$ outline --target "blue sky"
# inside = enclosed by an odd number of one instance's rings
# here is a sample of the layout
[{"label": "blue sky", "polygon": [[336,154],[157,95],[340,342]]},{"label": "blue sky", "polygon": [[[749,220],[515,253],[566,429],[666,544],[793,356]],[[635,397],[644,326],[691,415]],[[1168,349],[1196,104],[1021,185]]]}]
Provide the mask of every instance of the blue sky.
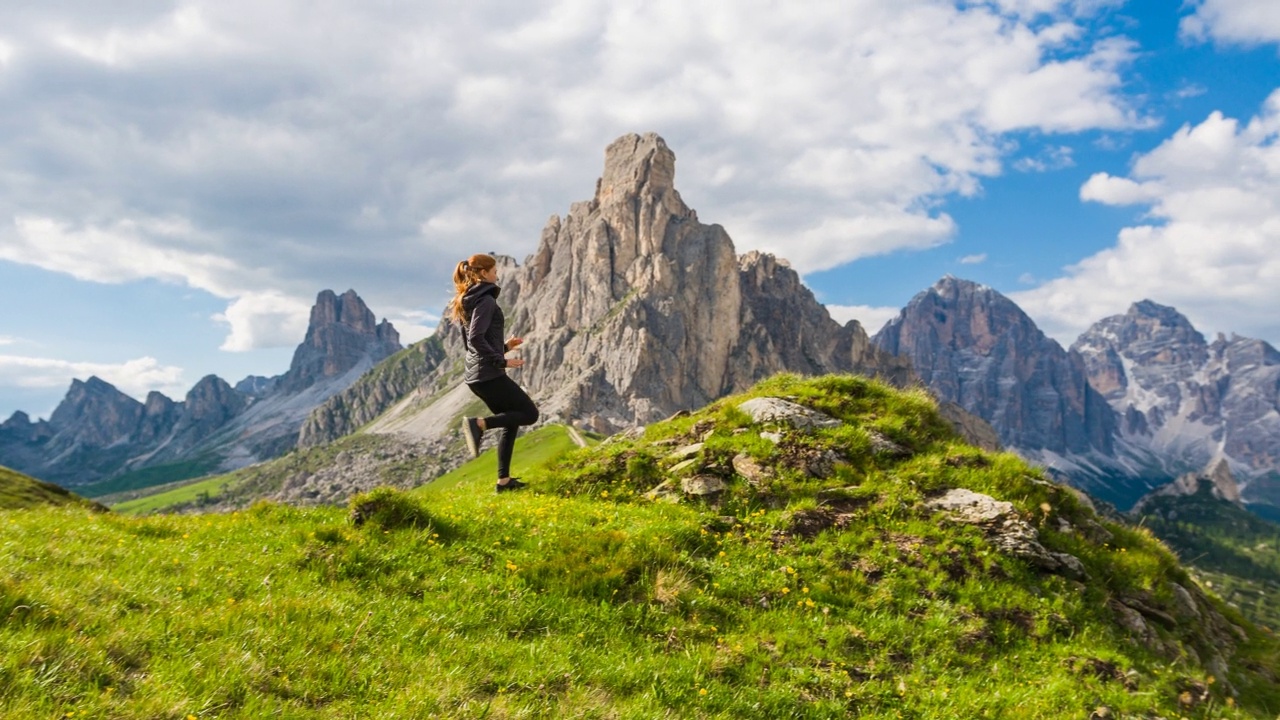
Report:
[{"label": "blue sky", "polygon": [[833,2],[658,0],[540,0],[402,4],[127,0],[110,5],[63,0],[0,10],[0,394],[0,419],[19,409],[47,417],[73,378],[97,374],[139,398],[153,388],[179,399],[201,376],[275,375],[286,369],[317,291],[355,289],[410,342],[431,333],[448,292],[447,270],[461,255],[492,249],[523,258],[533,251],[547,218],[591,197],[607,143],[626,132],[659,132],[677,154],[677,188],[703,221],[723,224],[741,252],[760,248],[788,258],[837,318],[859,318],[872,332],[915,294],[947,273],[979,281],[1014,297],[1044,329],[1066,345],[1089,324],[1144,298],[1178,307],[1208,336],[1223,330],[1280,342],[1280,36],[1280,3],[1233,0],[1187,2],[1099,0],[844,0]]}]

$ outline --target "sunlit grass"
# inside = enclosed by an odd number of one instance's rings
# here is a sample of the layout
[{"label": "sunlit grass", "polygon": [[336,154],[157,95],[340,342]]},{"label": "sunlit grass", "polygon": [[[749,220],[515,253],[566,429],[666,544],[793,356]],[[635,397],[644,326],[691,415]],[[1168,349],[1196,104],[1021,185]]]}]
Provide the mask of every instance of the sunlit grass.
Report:
[{"label": "sunlit grass", "polygon": [[[1209,683],[1203,666],[1170,660],[1137,643],[1115,624],[1106,603],[1117,592],[1184,579],[1166,551],[1142,532],[1121,533],[1105,547],[1048,532],[1050,517],[1080,518],[1085,511],[1010,456],[981,454],[958,443],[917,398],[862,380],[780,378],[756,392],[793,396],[842,416],[865,435],[841,429],[813,433],[804,443],[847,450],[849,462],[822,479],[791,469],[801,451],[764,445],[730,402],[651,428],[643,439],[616,441],[545,464],[560,439],[551,427],[529,435],[522,449],[532,488],[496,496],[491,473],[478,465],[432,492],[377,491],[354,499],[359,525],[348,508],[301,509],[265,504],[227,515],[126,517],[55,508],[0,513],[0,716],[8,718],[424,718],[580,717],[585,718],[1083,718],[1102,705],[1119,717],[1275,717],[1280,697],[1265,679],[1277,669],[1275,640],[1256,630],[1233,674],[1242,707],[1228,706],[1219,681],[1210,702],[1184,708],[1177,699],[1190,682]],[[976,528],[949,524],[923,510],[919,501],[940,488],[965,484],[1014,503],[1055,548],[1078,552],[1092,579],[1083,585],[997,553]],[[668,471],[671,450],[706,434],[703,461],[714,464],[746,451],[773,460],[779,477],[758,488],[737,477],[718,501],[671,504],[641,498]],[[793,533],[797,512],[839,506],[848,522],[805,537]],[[911,456],[876,455],[860,438],[873,431],[911,448]]]}]

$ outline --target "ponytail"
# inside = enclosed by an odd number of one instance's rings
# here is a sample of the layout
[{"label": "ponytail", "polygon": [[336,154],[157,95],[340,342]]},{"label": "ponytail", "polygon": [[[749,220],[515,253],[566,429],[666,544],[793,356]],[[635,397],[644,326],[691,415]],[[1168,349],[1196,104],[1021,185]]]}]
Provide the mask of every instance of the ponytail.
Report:
[{"label": "ponytail", "polygon": [[463,326],[467,323],[467,317],[462,305],[463,296],[473,285],[484,281],[481,274],[496,266],[496,259],[486,254],[476,254],[458,263],[453,274],[453,281],[455,289],[455,295],[448,305],[446,316]]}]

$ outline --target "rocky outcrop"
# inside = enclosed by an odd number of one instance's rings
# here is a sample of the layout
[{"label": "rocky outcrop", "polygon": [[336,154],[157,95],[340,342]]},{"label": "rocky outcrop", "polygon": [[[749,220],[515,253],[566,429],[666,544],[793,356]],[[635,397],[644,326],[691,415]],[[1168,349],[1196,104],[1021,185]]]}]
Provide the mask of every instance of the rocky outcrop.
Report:
[{"label": "rocky outcrop", "polygon": [[1129,513],[1140,514],[1157,499],[1167,497],[1192,496],[1203,493],[1211,497],[1238,505],[1242,505],[1240,488],[1234,477],[1226,460],[1219,460],[1213,467],[1199,473],[1187,473],[1179,477],[1173,482],[1158,488],[1137,501]]},{"label": "rocky outcrop", "polygon": [[917,296],[871,340],[877,347],[910,360],[924,384],[943,401],[954,403],[991,424],[1004,444],[1023,453],[1049,452],[1061,455],[1095,453],[1112,455],[1115,415],[1100,394],[1088,382],[1082,358],[1050,340],[1018,306],[991,288],[948,276]]},{"label": "rocky outcrop", "polygon": [[264,397],[269,395],[274,391],[282,376],[267,377],[263,376],[248,376],[243,379],[234,385],[234,389],[238,392],[251,397]]},{"label": "rocky outcrop", "polygon": [[1117,430],[1124,443],[1141,451],[1166,477],[1193,472],[1222,460],[1244,481],[1245,496],[1280,504],[1280,359],[1280,353],[1263,341],[1235,336],[1229,339],[1221,335],[1211,344],[1175,309],[1146,300],[1132,305],[1126,314],[1107,318],[1090,327],[1071,347],[1083,357],[1091,384],[1102,393],[1121,420]]},{"label": "rocky outcrop", "polygon": [[112,385],[94,376],[85,381],[74,380],[66,396],[51,415],[49,423],[57,432],[51,443],[65,450],[75,446],[90,446],[103,447],[130,440],[136,431],[145,411],[143,404],[121,392]]},{"label": "rocky outcrop", "polygon": [[310,413],[299,432],[298,447],[310,447],[329,442],[353,432],[376,418],[413,391],[435,372],[447,356],[440,336],[432,336],[389,358],[364,375],[352,386],[330,398]]},{"label": "rocky outcrop", "polygon": [[521,354],[528,364],[513,374],[542,405],[545,417],[576,421],[603,430],[643,424],[747,388],[752,382],[785,369],[805,373],[860,372],[904,383],[910,376],[909,365],[873,348],[859,324],[836,324],[784,261],[754,252],[740,258],[722,226],[702,224],[674,187],[675,156],[660,137],[650,134],[620,137],[606,149],[604,171],[592,200],[573,204],[567,216],[550,218],[536,252],[520,267],[504,275],[501,302],[508,309],[508,329],[527,340]]},{"label": "rocky outcrop", "polygon": [[993,546],[1001,552],[1025,560],[1042,569],[1076,579],[1085,579],[1086,572],[1082,562],[1076,557],[1066,553],[1050,551],[1039,542],[1038,530],[1019,517],[1011,503],[997,500],[987,495],[958,487],[924,503],[927,509],[940,512],[952,522],[972,525],[982,528]]},{"label": "rocky outcrop", "polygon": [[11,417],[0,425],[0,437],[5,437],[11,440],[23,443],[29,443],[42,442],[52,436],[52,429],[48,422],[42,419],[33,423],[28,414],[22,411],[15,411]]},{"label": "rocky outcrop", "polygon": [[400,350],[399,335],[392,325],[385,320],[380,323],[354,290],[349,290],[340,297],[330,290],[320,292],[312,309],[306,337],[296,350],[289,371],[280,379],[276,392],[282,394],[294,394],[306,389],[320,381],[337,377],[346,373],[362,361],[370,358],[376,363]]}]

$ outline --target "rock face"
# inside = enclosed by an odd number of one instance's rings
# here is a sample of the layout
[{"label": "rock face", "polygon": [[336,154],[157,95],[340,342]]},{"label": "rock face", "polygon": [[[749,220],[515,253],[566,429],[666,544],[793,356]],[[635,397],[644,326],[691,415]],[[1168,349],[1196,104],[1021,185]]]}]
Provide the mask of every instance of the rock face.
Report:
[{"label": "rock face", "polygon": [[[26,413],[16,413],[0,427],[0,463],[61,485],[81,486],[112,478],[133,470],[171,465],[175,474],[189,476],[218,469],[231,469],[281,454],[295,446],[302,422],[312,409],[351,385],[360,375],[400,348],[396,330],[386,321],[379,323],[353,290],[339,296],[324,290],[312,311],[312,323],[288,373],[276,378],[247,378],[235,388],[213,374],[200,380],[180,403],[153,391],[142,404],[99,378],[73,381],[67,395],[47,422],[32,423]],[[182,478],[161,476],[159,481]]]},{"label": "rock face", "polygon": [[1230,339],[1220,335],[1211,344],[1175,309],[1146,300],[1133,305],[1126,314],[1106,318],[1088,329],[1071,347],[1083,357],[1091,384],[1100,391],[1121,419],[1117,431],[1125,443],[1141,450],[1168,476],[1194,472],[1223,460],[1245,484],[1244,496],[1280,504],[1280,385],[1280,353],[1263,341],[1235,336]]},{"label": "rock face", "polygon": [[861,372],[904,383],[910,376],[909,365],[873,348],[860,325],[838,325],[783,261],[755,252],[739,257],[723,227],[702,224],[674,188],[675,156],[658,135],[624,135],[607,147],[604,171],[592,200],[573,204],[567,217],[552,217],[543,231],[539,247],[524,265],[504,275],[501,302],[507,309],[508,329],[527,340],[521,353],[528,365],[512,374],[541,403],[544,416],[578,421],[605,430],[655,421],[678,410],[698,407],[781,370],[806,373]]},{"label": "rock face", "polygon": [[401,349],[398,333],[388,321],[377,323],[374,315],[354,290],[349,290],[340,297],[330,290],[320,292],[312,309],[306,337],[296,350],[289,371],[280,379],[277,391],[286,394],[297,393],[321,381],[341,376],[370,356],[377,362]]},{"label": "rock face", "polygon": [[439,367],[446,357],[440,336],[432,336],[381,363],[351,386],[330,398],[310,413],[299,432],[298,447],[309,447],[322,444],[351,433],[376,418],[419,386]]},{"label": "rock face", "polygon": [[1238,505],[1242,504],[1240,487],[1234,477],[1226,460],[1222,459],[1204,472],[1184,474],[1171,483],[1164,485],[1138,500],[1130,511],[1131,515],[1140,513],[1156,499],[1164,497],[1191,496],[1204,492],[1211,497]]},{"label": "rock face", "polygon": [[913,298],[905,309],[873,338],[872,343],[888,352],[910,359],[923,382],[943,401],[952,402],[992,424],[1002,443],[1027,455],[1050,453],[1060,455],[1113,454],[1114,412],[1087,380],[1083,359],[1044,335],[1017,305],[989,287],[948,276]]}]

